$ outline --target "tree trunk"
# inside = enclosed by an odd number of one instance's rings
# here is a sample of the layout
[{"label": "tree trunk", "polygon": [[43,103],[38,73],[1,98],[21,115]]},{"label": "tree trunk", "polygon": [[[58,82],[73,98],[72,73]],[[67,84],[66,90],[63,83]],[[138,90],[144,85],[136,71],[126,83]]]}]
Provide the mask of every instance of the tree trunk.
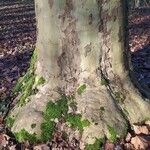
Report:
[{"label": "tree trunk", "polygon": [[[38,57],[36,67],[36,75],[44,77],[46,81],[43,85],[38,86],[38,93],[29,97],[30,101],[22,107],[16,106],[10,113],[10,117],[15,116],[15,120],[11,129],[14,133],[19,133],[23,129],[24,129],[31,134],[36,133],[39,137],[41,134],[41,124],[45,121],[42,114],[45,111],[47,103],[50,101],[57,103],[62,96],[68,97],[72,96],[76,106],[74,110],[67,100],[68,114],[72,114],[74,117],[79,114],[81,115],[83,121],[88,120],[89,124],[84,126],[81,133],[78,129],[70,131],[70,128],[67,123],[69,119],[62,115],[61,118],[65,118],[66,122],[60,123],[68,127],[62,129],[69,134],[81,141],[80,145],[81,149],[87,144],[92,144],[95,142],[95,138],[98,138],[106,136],[111,139],[112,137],[110,130],[110,128],[114,130],[117,137],[124,136],[127,125],[141,122],[150,116],[150,104],[146,99],[142,98],[140,94],[130,81],[128,64],[126,59],[127,51],[126,35],[124,26],[126,22],[125,5],[119,0],[110,1],[110,0],[105,1],[93,0],[35,0],[38,35],[37,40],[37,49]],[[31,128],[31,124],[36,124],[36,128]],[[55,125],[59,123],[54,121]]]}]

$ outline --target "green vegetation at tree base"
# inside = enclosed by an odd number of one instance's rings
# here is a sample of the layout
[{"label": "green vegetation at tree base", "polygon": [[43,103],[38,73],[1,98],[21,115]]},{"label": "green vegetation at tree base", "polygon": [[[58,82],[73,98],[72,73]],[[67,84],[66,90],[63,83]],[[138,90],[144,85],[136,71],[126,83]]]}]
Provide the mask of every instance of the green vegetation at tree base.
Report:
[{"label": "green vegetation at tree base", "polygon": [[40,76],[35,75],[35,68],[36,70],[35,64],[37,60],[37,57],[36,50],[35,50],[31,59],[30,66],[26,73],[23,77],[19,79],[16,85],[13,89],[13,94],[16,94],[21,93],[21,96],[18,101],[18,106],[22,106],[26,104],[28,101],[28,99],[27,99],[30,95],[35,94],[36,88],[38,86],[45,83],[45,79],[42,77],[38,77]]},{"label": "green vegetation at tree base", "polygon": [[[62,96],[59,100],[55,102],[55,103],[51,101],[49,102],[48,103],[44,112],[43,111],[43,116],[44,120],[42,124],[41,125],[41,136],[37,138],[35,134],[32,134],[34,135],[27,133],[28,132],[23,129],[18,133],[15,133],[15,135],[18,140],[19,141],[23,141],[27,140],[31,143],[36,142],[45,142],[49,140],[51,140],[55,127],[55,119],[60,120],[58,119],[62,118],[72,127],[78,130],[83,131],[83,128],[89,126],[90,124],[91,123],[87,120],[83,120],[81,114],[72,114],[68,113],[68,101],[71,99],[65,96]],[[36,124],[32,124],[31,127],[32,129],[36,127]],[[29,137],[30,136],[32,137]],[[34,140],[36,141],[33,141]]]},{"label": "green vegetation at tree base", "polygon": [[26,84],[29,80],[30,78],[34,76],[35,68],[36,70],[35,65],[37,58],[36,50],[35,50],[32,56],[29,69],[28,68],[27,72],[23,77],[19,79],[16,85],[13,89],[13,93],[15,94],[19,92],[23,92],[24,89]]},{"label": "green vegetation at tree base", "polygon": [[41,140],[39,141],[43,142],[47,142],[47,141],[52,139],[52,135],[54,131],[55,127],[55,125],[54,121],[51,121],[45,120],[45,122],[41,124],[41,132],[42,130],[41,135]]},{"label": "green vegetation at tree base", "polygon": [[22,142],[27,140],[31,142],[29,143],[34,143],[38,141],[37,136],[36,138],[36,134],[32,134],[28,133],[25,129],[23,129],[19,132],[15,133],[14,134],[16,138],[19,142]]},{"label": "green vegetation at tree base", "polygon": [[78,95],[80,95],[85,91],[86,87],[86,85],[84,84],[80,86],[77,91]]},{"label": "green vegetation at tree base", "polygon": [[65,96],[62,96],[61,99],[60,99],[54,103],[51,101],[48,103],[46,109],[44,113],[43,111],[44,122],[41,126],[42,134],[42,139],[43,141],[47,141],[52,138],[52,134],[54,130],[55,123],[54,120],[56,119],[60,119],[62,116],[71,126],[71,127],[75,128],[79,130],[84,130],[82,129],[90,124],[91,123],[87,120],[82,120],[82,118],[81,114],[68,114],[68,102],[69,98]]},{"label": "green vegetation at tree base", "polygon": [[23,88],[24,90],[22,93],[22,94],[18,102],[18,106],[23,106],[25,103],[26,105],[27,99],[31,94],[32,90],[32,87],[34,83],[35,77],[34,76],[30,78],[29,79],[25,84]]},{"label": "green vegetation at tree base", "polygon": [[109,140],[114,143],[116,142],[117,138],[117,132],[116,131],[112,126],[108,125],[107,126],[110,136],[110,139]]},{"label": "green vegetation at tree base", "polygon": [[35,83],[33,84],[37,85],[41,85],[45,83],[45,79],[42,77],[36,76],[35,79]]},{"label": "green vegetation at tree base", "polygon": [[41,128],[42,132],[41,137],[42,141],[47,141],[51,139],[52,137],[53,132],[54,130],[55,124],[54,120],[56,119],[60,119],[62,116],[66,116],[68,111],[68,104],[67,106],[68,100],[66,96],[62,96],[61,99],[60,99],[55,103],[51,101],[47,103],[46,109],[43,113],[44,121],[44,123],[42,123]]},{"label": "green vegetation at tree base", "polygon": [[126,97],[123,93],[119,92],[115,92],[114,94],[116,102],[117,101],[118,102],[123,103]]},{"label": "green vegetation at tree base", "polygon": [[101,79],[101,85],[105,85],[105,86],[109,85],[109,80],[103,77]]},{"label": "green vegetation at tree base", "polygon": [[15,119],[9,116],[8,116],[5,121],[7,126],[11,128],[13,126]]},{"label": "green vegetation at tree base", "polygon": [[96,140],[94,144],[88,144],[85,146],[85,150],[101,150],[104,142],[104,139],[102,138],[96,138]]},{"label": "green vegetation at tree base", "polygon": [[70,127],[76,128],[81,131],[83,131],[83,128],[89,126],[90,124],[91,123],[87,120],[82,120],[82,118],[81,114],[75,114],[77,115],[72,114],[68,114],[67,118],[67,122],[72,126]]}]

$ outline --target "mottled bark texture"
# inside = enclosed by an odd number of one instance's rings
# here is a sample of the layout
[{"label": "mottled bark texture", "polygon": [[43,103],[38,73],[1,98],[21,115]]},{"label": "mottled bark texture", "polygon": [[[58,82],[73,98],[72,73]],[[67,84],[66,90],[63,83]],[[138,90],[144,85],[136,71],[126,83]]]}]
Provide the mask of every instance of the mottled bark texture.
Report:
[{"label": "mottled bark texture", "polygon": [[[135,123],[140,122],[150,117],[150,104],[142,98],[140,94],[132,84],[128,75],[129,73],[125,60],[126,51],[124,21],[124,8],[121,0],[40,0],[35,0],[37,24],[38,33],[37,44],[38,57],[36,73],[46,79],[45,85],[39,88],[39,92],[35,96],[31,96],[30,101],[22,108],[16,108],[10,113],[17,117],[16,118],[12,130],[14,132],[19,132],[23,127],[30,133],[37,133],[38,136],[41,133],[40,126],[43,120],[41,113],[45,109],[46,105],[49,100],[55,101],[59,98],[61,94],[70,95],[74,95],[76,104],[76,111],[68,110],[73,113],[80,113],[84,119],[87,119],[91,122],[89,126],[85,127],[81,135],[75,138],[80,139],[82,150],[85,144],[94,144],[95,138],[99,138],[104,136],[111,137],[109,128],[110,126],[115,129],[118,137],[123,136],[128,122],[132,124]],[[80,86],[84,84],[84,91],[81,95],[77,91]],[[31,126],[34,122],[38,125],[32,130]]]}]

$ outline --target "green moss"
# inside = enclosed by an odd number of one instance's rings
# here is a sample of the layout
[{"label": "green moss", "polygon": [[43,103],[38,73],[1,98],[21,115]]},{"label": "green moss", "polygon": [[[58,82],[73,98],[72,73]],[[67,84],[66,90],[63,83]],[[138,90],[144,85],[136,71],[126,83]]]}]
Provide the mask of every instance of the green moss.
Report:
[{"label": "green moss", "polygon": [[42,77],[38,77],[40,76],[35,75],[35,73],[34,73],[36,68],[35,65],[37,59],[37,55],[35,50],[31,59],[30,66],[26,73],[23,77],[19,79],[15,87],[14,87],[12,92],[16,95],[16,94],[20,93],[21,95],[20,99],[18,101],[18,106],[23,106],[27,103],[27,99],[30,95],[35,94],[36,94],[37,89],[35,88],[39,85],[43,84],[45,81],[46,80]]},{"label": "green moss", "polygon": [[108,130],[110,134],[110,139],[109,140],[114,143],[116,142],[117,138],[117,134],[116,130],[112,127],[113,126],[107,125]]},{"label": "green moss", "polygon": [[38,51],[34,50],[31,60],[29,69],[28,69],[30,73],[34,73],[36,68],[35,69],[35,64],[37,60],[37,52]]},{"label": "green moss", "polygon": [[57,102],[57,106],[59,107],[57,107],[64,117],[65,116],[66,116],[68,112],[68,98],[66,96],[62,96],[62,98]]},{"label": "green moss", "polygon": [[59,119],[64,116],[64,118],[67,114],[68,110],[68,106],[67,104],[68,100],[66,96],[62,96],[61,99],[60,99],[55,103],[51,102],[53,101],[48,102],[47,107],[46,105],[46,109],[43,113],[44,121],[44,123],[42,123],[41,128],[42,132],[41,136],[41,140],[45,142],[46,141],[50,140],[52,137],[52,136],[54,129],[55,126],[54,119]]},{"label": "green moss", "polygon": [[19,142],[28,141],[31,143],[35,143],[39,140],[36,138],[36,134],[32,134],[28,133],[25,129],[23,129],[19,132],[15,133],[14,134],[16,138]]},{"label": "green moss", "polygon": [[101,79],[101,85],[105,85],[105,86],[109,85],[109,80],[103,77]]},{"label": "green moss", "polygon": [[86,87],[86,85],[84,84],[80,86],[77,91],[78,95],[80,95],[85,91]]},{"label": "green moss", "polygon": [[[15,133],[15,135],[17,138],[17,140],[21,142],[22,141],[28,140],[31,144],[32,143],[35,141],[45,142],[52,139],[53,133],[55,129],[55,119],[57,119],[64,118],[71,126],[72,127],[76,128],[81,131],[83,131],[83,128],[89,126],[90,124],[91,123],[87,120],[82,120],[82,118],[81,114],[74,115],[70,114],[68,114],[68,102],[70,99],[70,97],[62,96],[59,100],[55,102],[55,103],[51,101],[49,102],[48,103],[44,112],[43,111],[43,116],[44,120],[42,124],[41,125],[41,136],[38,138],[37,139],[35,134],[32,135],[28,133],[23,129],[18,133]],[[36,124],[32,124],[31,127],[31,128],[35,128]]]},{"label": "green moss", "polygon": [[26,82],[23,88],[23,91],[18,103],[18,106],[24,106],[22,105],[26,104],[26,99],[31,95],[32,89],[33,83],[34,85],[35,77],[33,76],[27,81],[29,82]]},{"label": "green moss", "polygon": [[54,103],[55,102],[49,101],[46,107],[46,110],[43,112],[44,122],[41,126],[42,134],[41,133],[42,141],[46,141],[51,139],[52,137],[53,132],[55,128],[55,124],[54,120],[57,119],[64,118],[71,126],[72,127],[76,128],[81,131],[84,127],[89,126],[90,122],[87,120],[82,120],[82,116],[79,114],[76,115],[68,114],[68,102],[70,99],[70,97],[62,96],[61,99],[60,99]]},{"label": "green moss", "polygon": [[36,50],[35,50],[32,56],[29,69],[28,69],[26,74],[21,78],[19,79],[16,85],[13,89],[12,92],[15,94],[19,92],[23,92],[23,88],[24,89],[26,84],[29,80],[30,78],[34,76],[35,68],[36,70],[35,65],[37,58]]},{"label": "green moss", "polygon": [[9,117],[6,118],[6,125],[11,128],[13,126],[15,119],[9,116]]},{"label": "green moss", "polygon": [[57,118],[59,118],[63,115],[67,115],[68,110],[67,99],[64,95],[62,98],[55,103],[51,102],[53,101],[48,102],[46,109],[46,111],[44,113],[44,118],[45,120],[49,120]]},{"label": "green moss", "polygon": [[31,124],[31,128],[34,129],[36,126],[36,124]]},{"label": "green moss", "polygon": [[48,102],[46,109],[46,111],[44,113],[44,118],[45,120],[49,120],[53,119],[58,118],[61,116],[61,112],[58,108],[58,105],[50,101],[51,102]]},{"label": "green moss", "polygon": [[114,95],[117,102],[122,102],[120,103],[124,102],[125,98],[126,98],[124,94],[120,92],[115,92]]},{"label": "green moss", "polygon": [[40,141],[44,142],[48,142],[47,141],[52,139],[52,135],[54,131],[55,123],[51,121],[45,120],[45,122],[41,124],[41,132],[42,130]]},{"label": "green moss", "polygon": [[23,92],[23,89],[26,82],[30,79],[31,76],[28,71],[24,76],[19,79],[15,87],[13,88],[12,92],[15,94],[21,92]]},{"label": "green moss", "polygon": [[36,76],[35,81],[35,83],[33,84],[37,85],[41,85],[45,83],[45,79],[42,77]]},{"label": "green moss", "polygon": [[94,144],[89,144],[85,146],[85,150],[101,150],[104,142],[104,139],[102,138],[97,139],[96,137],[96,140]]},{"label": "green moss", "polygon": [[66,118],[67,122],[72,126],[70,127],[76,128],[81,131],[83,131],[83,128],[89,126],[90,124],[91,123],[87,120],[82,120],[82,118],[81,114],[77,114],[73,115],[74,114],[68,114],[67,119]]}]

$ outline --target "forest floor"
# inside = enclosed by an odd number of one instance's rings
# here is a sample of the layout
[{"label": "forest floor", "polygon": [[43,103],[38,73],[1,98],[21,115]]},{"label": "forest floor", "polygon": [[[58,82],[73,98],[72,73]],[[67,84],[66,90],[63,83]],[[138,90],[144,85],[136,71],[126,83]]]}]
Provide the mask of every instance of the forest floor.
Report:
[{"label": "forest floor", "polygon": [[[29,66],[31,56],[33,51],[35,47],[36,37],[35,15],[34,8],[34,4],[32,3],[19,2],[15,0],[10,2],[7,0],[7,2],[0,2],[0,149],[7,150],[32,150],[30,149],[38,150],[46,150],[50,149],[59,150],[63,149],[70,150],[79,150],[78,141],[74,141],[73,143],[69,143],[64,139],[62,137],[60,132],[55,134],[52,142],[49,142],[38,145],[31,145],[27,143],[18,143],[5,125],[4,123],[4,119],[10,107],[12,102],[11,91],[13,87],[16,83],[19,78],[24,75],[27,70]],[[129,44],[131,53],[134,72],[138,82],[141,84],[145,84],[150,89],[150,8],[143,8],[130,11],[129,20]],[[147,122],[141,126],[135,126],[130,131],[125,139],[121,139],[115,144],[110,143],[106,140],[103,146],[103,150],[120,150],[129,149],[134,150],[140,148],[146,150],[150,150],[150,122]]]}]

